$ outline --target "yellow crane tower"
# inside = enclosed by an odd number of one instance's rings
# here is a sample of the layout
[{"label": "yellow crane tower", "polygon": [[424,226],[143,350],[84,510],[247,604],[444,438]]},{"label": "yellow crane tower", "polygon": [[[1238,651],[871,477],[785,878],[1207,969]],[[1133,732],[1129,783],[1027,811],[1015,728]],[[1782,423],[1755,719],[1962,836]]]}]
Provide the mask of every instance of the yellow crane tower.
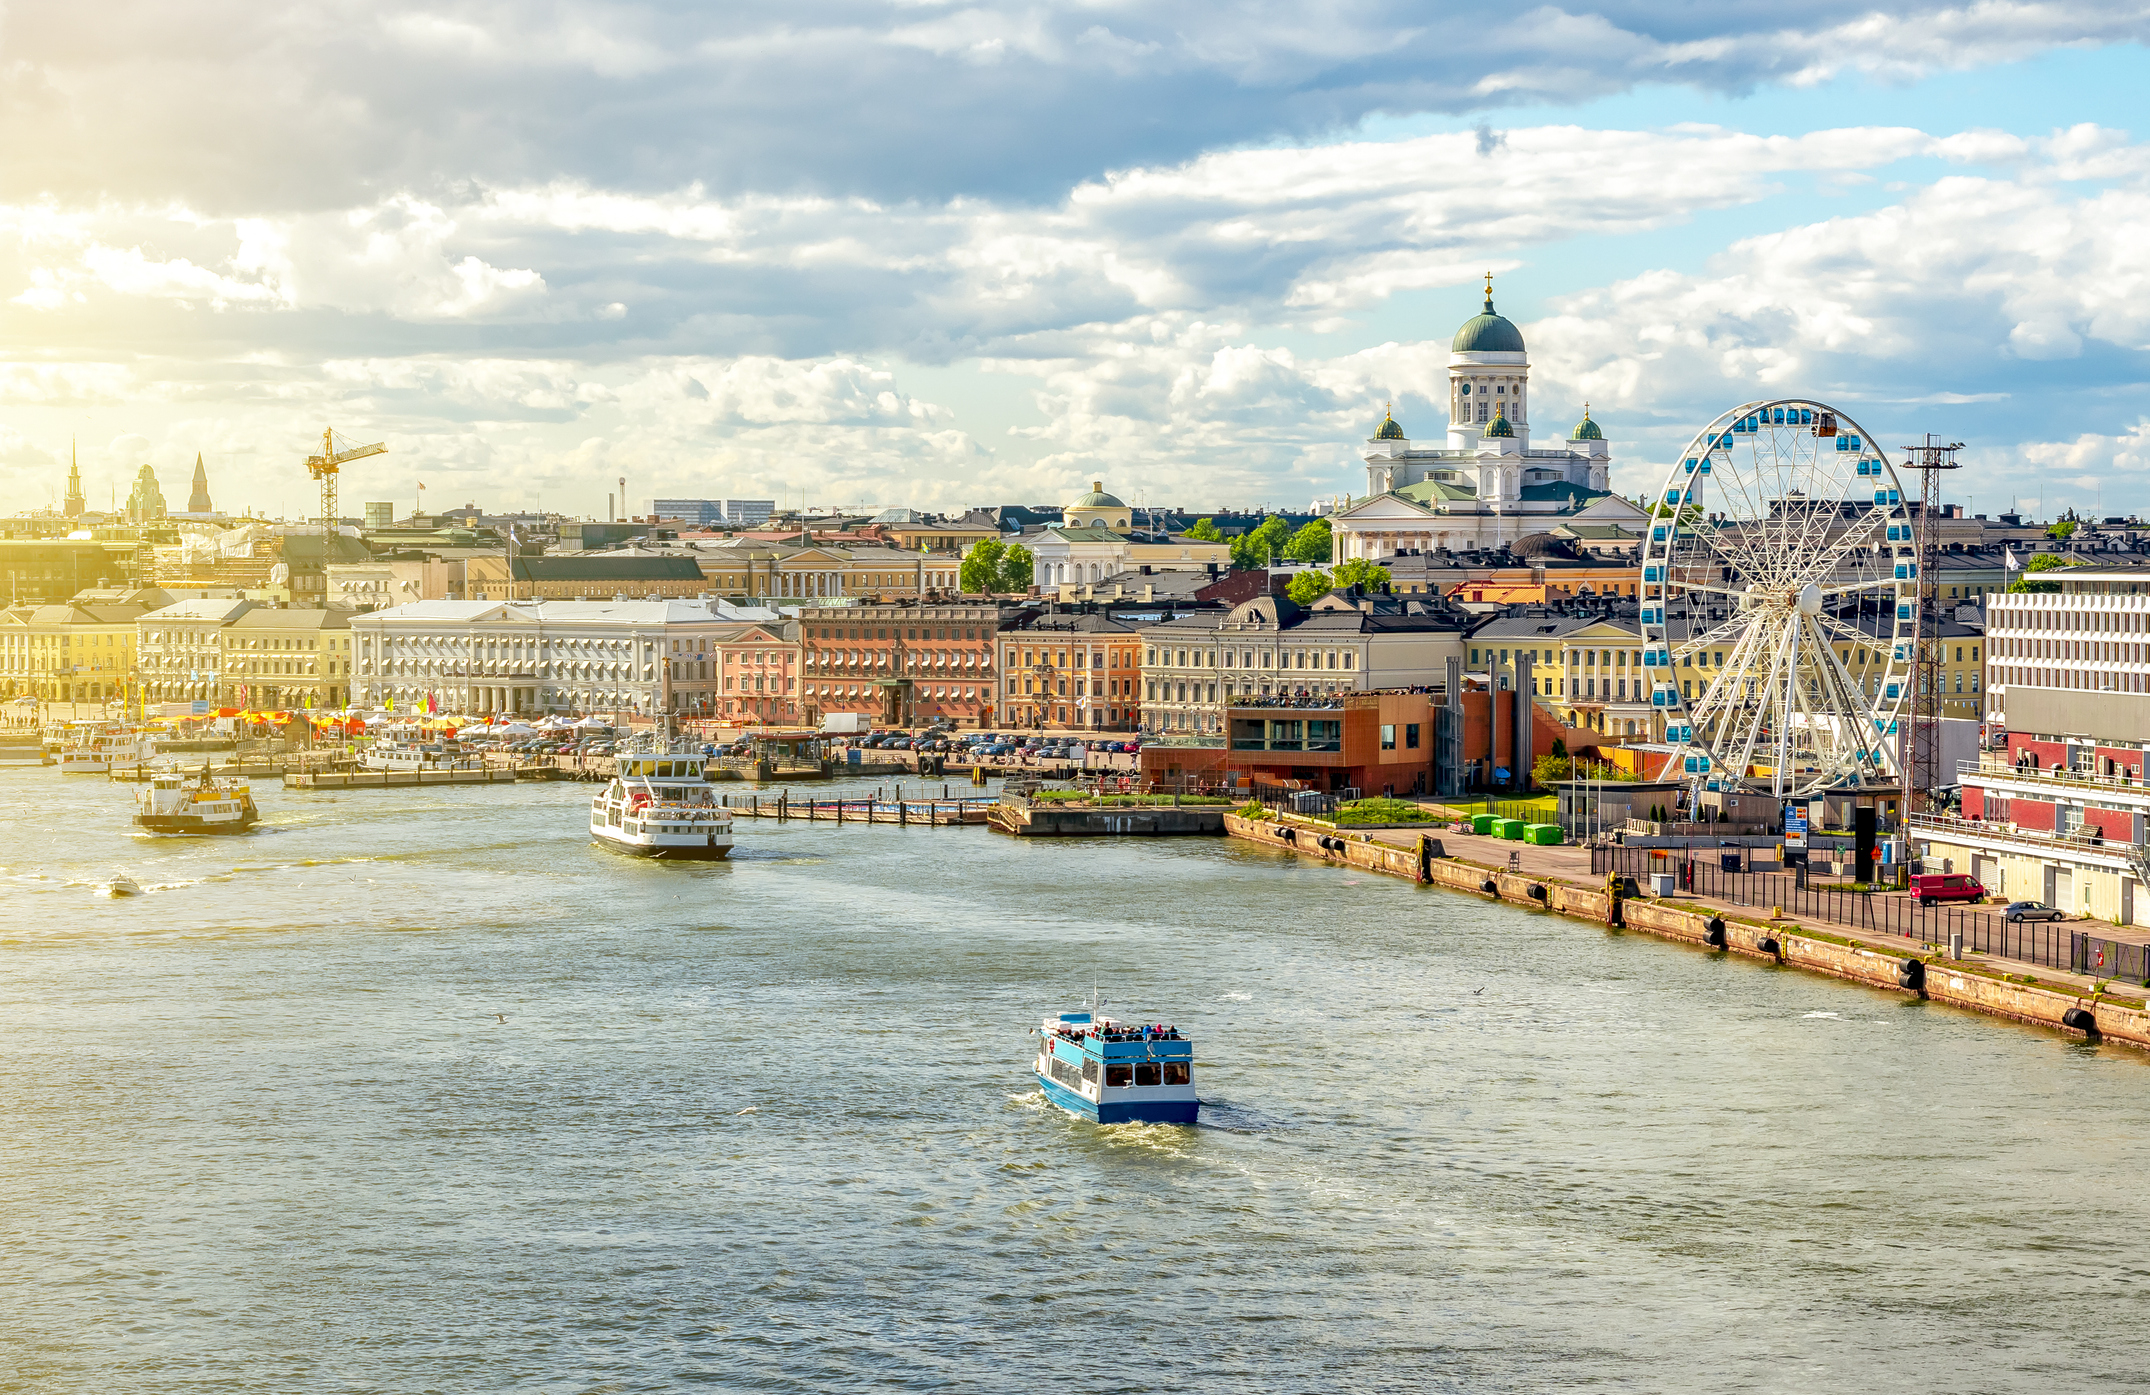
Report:
[{"label": "yellow crane tower", "polygon": [[[333,431],[324,429],[321,453],[308,457],[305,463],[311,476],[320,483],[321,509],[325,537],[333,538],[336,528],[338,475],[342,464],[386,452],[385,443],[354,446],[338,440]],[[333,549],[325,543],[323,566],[331,560]]]}]

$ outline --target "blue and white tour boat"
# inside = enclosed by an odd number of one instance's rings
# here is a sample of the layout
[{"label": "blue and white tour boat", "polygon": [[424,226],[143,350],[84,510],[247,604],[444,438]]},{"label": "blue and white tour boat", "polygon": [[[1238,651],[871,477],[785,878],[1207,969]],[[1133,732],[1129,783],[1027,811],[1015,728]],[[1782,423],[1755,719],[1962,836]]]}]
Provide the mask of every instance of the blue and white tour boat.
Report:
[{"label": "blue and white tour boat", "polygon": [[1041,1042],[1034,1069],[1048,1100],[1071,1113],[1100,1124],[1128,1123],[1195,1124],[1199,1106],[1192,1078],[1193,1046],[1175,1027],[1166,1024],[1123,1022],[1103,1015],[1101,998],[1095,1010],[1046,1017],[1037,1032]]}]

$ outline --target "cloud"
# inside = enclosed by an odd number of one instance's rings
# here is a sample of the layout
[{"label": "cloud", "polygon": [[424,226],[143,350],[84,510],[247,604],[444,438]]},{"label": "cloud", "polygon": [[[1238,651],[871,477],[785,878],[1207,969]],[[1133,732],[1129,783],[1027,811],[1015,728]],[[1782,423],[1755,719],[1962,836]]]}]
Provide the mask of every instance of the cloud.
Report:
[{"label": "cloud", "polygon": [[[2052,436],[2046,404],[2065,399],[2097,431],[2150,361],[2150,256],[2128,234],[2150,215],[2150,153],[2118,132],[2082,125],[2041,136],[1857,126],[1786,138],[1704,126],[1628,132],[1557,125],[1474,133],[1227,150],[1107,173],[1048,201],[722,191],[697,183],[655,191],[567,178],[384,194],[345,207],[229,217],[175,201],[27,201],[0,208],[0,322],[20,349],[0,366],[0,403],[59,415],[86,403],[166,416],[166,442],[213,421],[233,470],[261,470],[265,495],[295,497],[288,452],[326,423],[397,443],[370,471],[395,491],[432,472],[563,494],[624,471],[654,492],[807,490],[830,500],[957,506],[1110,475],[1160,499],[1303,501],[1358,482],[1357,445],[1389,399],[1428,437],[1445,390],[1446,334],[1365,345],[1341,333],[1397,295],[1453,287],[1456,320],[1471,312],[1480,268],[1533,275],[1549,249],[1579,239],[1628,237],[1912,161],[1924,179],[1884,206],[1805,222],[1555,298],[1553,311],[1530,325],[1541,435],[1589,401],[1614,442],[1623,488],[1643,488],[1703,419],[1759,391],[1795,391],[1845,403],[1880,432],[1947,422],[1989,441]],[[910,366],[982,365],[984,391],[947,396],[909,383]],[[968,62],[1015,62],[1035,32],[984,26]]]},{"label": "cloud", "polygon": [[9,62],[0,83],[12,143],[0,200],[125,196],[245,215],[349,207],[388,189],[434,197],[461,181],[511,188],[561,179],[648,192],[684,187],[934,203],[962,195],[1047,201],[1110,170],[1179,163],[1212,148],[1325,138],[1373,113],[1478,112],[1513,103],[1571,102],[1656,82],[1730,93],[1857,72],[1893,79],[2018,59],[2056,45],[2141,43],[2150,33],[2141,8],[2055,0],[1904,3],[1879,12],[1861,0],[1815,0],[1798,7],[1664,5],[1622,0],[1581,11],[1550,5],[1493,15],[1384,0],[1338,5],[1100,5],[1084,0],[976,0],[963,4],[862,7],[839,0],[751,0],[715,7],[678,0],[388,1],[360,10],[329,0],[272,6],[205,0],[181,10],[136,0],[85,8],[41,0],[9,11]]}]

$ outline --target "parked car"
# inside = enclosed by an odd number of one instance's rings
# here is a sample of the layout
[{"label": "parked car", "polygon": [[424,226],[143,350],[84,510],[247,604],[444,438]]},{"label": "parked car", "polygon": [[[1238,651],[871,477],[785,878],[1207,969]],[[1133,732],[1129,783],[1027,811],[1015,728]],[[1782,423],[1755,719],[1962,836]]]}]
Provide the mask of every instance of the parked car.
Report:
[{"label": "parked car", "polygon": [[2065,912],[2035,900],[2011,902],[2004,911],[2004,920],[2011,922],[2038,921],[2059,921],[2067,918]]},{"label": "parked car", "polygon": [[1942,874],[1920,874],[1911,876],[1909,889],[1920,905],[1929,906],[1939,901],[1982,901],[1986,895],[1986,889],[1976,879],[1966,874],[1946,873]]}]

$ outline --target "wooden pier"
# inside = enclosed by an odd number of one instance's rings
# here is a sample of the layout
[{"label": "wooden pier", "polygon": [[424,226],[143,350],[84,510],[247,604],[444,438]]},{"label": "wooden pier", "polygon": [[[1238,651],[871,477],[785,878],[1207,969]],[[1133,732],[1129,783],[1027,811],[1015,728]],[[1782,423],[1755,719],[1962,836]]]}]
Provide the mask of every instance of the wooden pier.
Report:
[{"label": "wooden pier", "polygon": [[775,820],[933,827],[984,826],[993,800],[976,798],[883,799],[876,797],[836,799],[792,799],[785,793],[769,799],[759,795],[724,795],[723,804],[734,816]]},{"label": "wooden pier", "polygon": [[286,773],[283,785],[289,789],[312,790],[339,790],[428,786],[513,784],[520,777],[544,778],[538,772],[522,772],[512,768],[473,768],[469,769],[393,771],[365,770],[315,773]]}]

